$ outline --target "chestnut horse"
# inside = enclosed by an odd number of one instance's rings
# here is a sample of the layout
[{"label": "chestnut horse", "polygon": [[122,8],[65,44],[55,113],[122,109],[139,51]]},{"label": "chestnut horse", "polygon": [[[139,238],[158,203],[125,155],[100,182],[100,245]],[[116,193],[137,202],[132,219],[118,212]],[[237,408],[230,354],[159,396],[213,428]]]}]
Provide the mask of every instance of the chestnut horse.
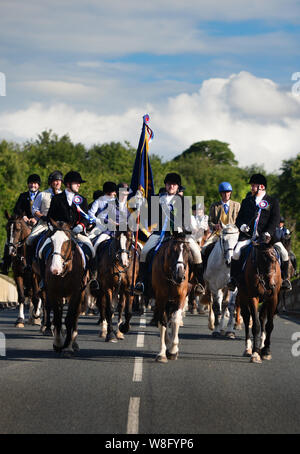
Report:
[{"label": "chestnut horse", "polygon": [[[79,315],[84,296],[86,281],[85,265],[83,256],[77,244],[72,235],[69,225],[66,222],[50,220],[53,227],[52,235],[50,235],[51,245],[51,253],[46,260],[45,279],[45,289],[48,300],[53,310],[54,339],[53,348],[56,352],[68,351],[72,353],[79,350],[76,340],[78,334],[77,327]],[[65,320],[66,330],[66,336],[63,343],[61,332],[62,324],[63,302],[64,297],[68,300],[68,308]]]},{"label": "chestnut horse", "polygon": [[[140,248],[135,253],[133,233],[129,230],[125,232],[119,231],[115,232],[115,236],[105,242],[97,249],[98,271],[98,280],[100,289],[97,293],[97,303],[100,313],[100,321],[103,325],[102,330],[101,337],[105,337],[106,342],[116,342],[120,339],[124,339],[124,335],[130,330],[130,320],[132,316],[132,308],[134,297],[131,291],[131,287],[133,270],[134,254],[139,254]],[[118,305],[118,328],[116,334],[114,333],[112,319],[115,309],[116,302]],[[139,268],[139,261],[137,256],[134,280],[136,280]],[[125,309],[125,322],[122,322],[122,316]]]},{"label": "chestnut horse", "polygon": [[[246,349],[243,356],[250,356],[253,363],[261,363],[262,359],[271,360],[270,344],[270,340],[273,327],[273,319],[278,302],[278,297],[282,283],[280,266],[273,247],[267,244],[253,241],[251,250],[246,261],[243,279],[238,287],[238,298],[245,327],[245,337]],[[249,328],[250,314],[252,318],[253,347],[250,337]],[[262,303],[259,311],[259,303]]]},{"label": "chestnut horse", "polygon": [[[188,242],[184,234],[180,233],[164,241],[154,257],[152,268],[152,286],[156,304],[155,311],[160,331],[161,344],[159,353],[156,358],[156,361],[166,363],[168,359],[173,360],[177,359],[178,355],[179,334],[179,327],[182,321],[182,315],[185,305],[189,287],[189,264],[190,250]],[[172,331],[170,339],[167,330],[170,321]]]},{"label": "chestnut horse", "polygon": [[41,300],[38,296],[38,286],[37,277],[30,272],[25,271],[26,261],[26,240],[31,232],[31,227],[23,220],[21,216],[10,216],[6,210],[5,215],[8,221],[6,226],[8,250],[9,254],[12,258],[12,266],[13,276],[16,284],[18,296],[19,310],[18,317],[14,325],[19,328],[24,328],[25,322],[24,307],[26,298],[30,298],[30,312],[29,323],[40,325]]}]

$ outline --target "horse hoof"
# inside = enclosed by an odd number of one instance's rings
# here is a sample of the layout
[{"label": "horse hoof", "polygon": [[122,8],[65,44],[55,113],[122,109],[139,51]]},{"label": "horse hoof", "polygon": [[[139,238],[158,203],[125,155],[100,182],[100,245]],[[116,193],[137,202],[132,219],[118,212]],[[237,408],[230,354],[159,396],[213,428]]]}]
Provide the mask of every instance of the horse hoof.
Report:
[{"label": "horse hoof", "polygon": [[242,330],[242,324],[235,324],[234,327],[235,330]]},{"label": "horse hoof", "polygon": [[117,343],[118,342],[117,338],[116,338],[114,333],[109,333],[111,334],[107,334],[106,337],[105,342]]},{"label": "horse hoof", "polygon": [[15,323],[15,327],[20,328],[24,328],[25,324],[25,320],[22,318],[18,318]]},{"label": "horse hoof", "polygon": [[235,339],[235,333],[231,331],[229,331],[225,333],[225,337],[229,338],[230,339]]},{"label": "horse hoof", "polygon": [[252,363],[261,364],[262,362],[260,355],[256,352],[252,354],[250,361]]},{"label": "horse hoof", "polygon": [[221,337],[221,333],[217,331],[215,331],[212,333],[212,337],[219,338]]},{"label": "horse hoof", "polygon": [[49,328],[47,328],[42,331],[43,335],[49,337],[53,337],[53,333],[51,329]]},{"label": "horse hoof", "polygon": [[116,335],[117,339],[120,340],[124,340],[125,338],[124,334],[120,331],[118,331]]},{"label": "horse hoof", "polygon": [[168,360],[177,360],[178,356],[178,352],[174,354],[170,353],[167,349],[166,355]]},{"label": "horse hoof", "polygon": [[62,351],[62,347],[59,347],[54,344],[53,345],[53,350],[57,353],[61,353]]},{"label": "horse hoof", "polygon": [[32,324],[37,326],[41,326],[41,319],[39,318],[34,318],[32,322]]},{"label": "horse hoof", "polygon": [[72,347],[73,351],[75,352],[79,352],[80,350],[79,346],[77,342],[73,342]]},{"label": "horse hoof", "polygon": [[157,356],[155,361],[161,363],[167,363],[168,361],[167,357],[165,356],[157,355],[159,356]]},{"label": "horse hoof", "polygon": [[121,323],[119,327],[119,331],[124,334],[127,334],[129,330],[129,325],[125,324],[126,323]]},{"label": "horse hoof", "polygon": [[272,355],[270,354],[264,354],[261,356],[262,360],[271,360],[272,359]]},{"label": "horse hoof", "polygon": [[252,349],[246,349],[243,354],[243,357],[251,357],[252,355]]}]

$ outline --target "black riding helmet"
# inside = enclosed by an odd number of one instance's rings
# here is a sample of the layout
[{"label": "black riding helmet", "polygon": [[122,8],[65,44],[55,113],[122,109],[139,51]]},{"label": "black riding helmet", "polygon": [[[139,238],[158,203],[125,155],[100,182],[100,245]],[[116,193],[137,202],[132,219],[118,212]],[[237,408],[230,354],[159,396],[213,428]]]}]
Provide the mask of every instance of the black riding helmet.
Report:
[{"label": "black riding helmet", "polygon": [[261,184],[265,186],[266,189],[267,187],[267,181],[264,175],[257,173],[259,174],[253,174],[250,179],[249,182],[249,184]]},{"label": "black riding helmet", "polygon": [[39,183],[37,184],[41,185],[41,179],[39,175],[37,174],[32,174],[28,177],[27,182],[27,184],[32,183]]},{"label": "black riding helmet", "polygon": [[64,184],[69,183],[84,183],[87,181],[82,179],[80,173],[75,171],[71,171],[67,173],[64,178]]},{"label": "black riding helmet", "polygon": [[57,170],[54,171],[49,175],[48,180],[48,185],[49,185],[53,182],[51,181],[59,180],[63,181],[63,176],[61,172]]},{"label": "black riding helmet", "polygon": [[171,184],[171,183],[176,184],[180,187],[181,185],[181,178],[179,174],[175,173],[168,173],[165,178],[164,180],[164,184],[168,183]]}]

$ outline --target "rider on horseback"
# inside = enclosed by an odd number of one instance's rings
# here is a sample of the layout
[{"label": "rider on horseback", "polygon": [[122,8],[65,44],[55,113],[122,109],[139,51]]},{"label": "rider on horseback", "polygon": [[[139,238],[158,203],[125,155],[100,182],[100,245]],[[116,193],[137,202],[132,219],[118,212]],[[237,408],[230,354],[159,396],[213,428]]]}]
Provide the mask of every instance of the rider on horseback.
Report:
[{"label": "rider on horseback", "polygon": [[[146,280],[147,272],[147,268],[146,261],[149,251],[157,246],[165,237],[174,235],[175,231],[192,231],[191,224],[191,215],[189,207],[185,198],[177,194],[181,185],[181,177],[176,173],[170,173],[166,175],[164,182],[165,184],[165,193],[160,194],[159,199],[159,218],[157,231],[150,236],[143,248],[141,253],[140,260],[139,273],[134,291],[138,296],[144,292],[144,284]],[[204,285],[201,253],[198,244],[190,235],[188,241],[192,256],[194,268],[193,270],[196,276],[198,283],[196,291],[202,294]],[[184,219],[184,213],[189,213],[189,219]],[[151,224],[154,224],[154,220],[150,216]],[[165,227],[166,221],[169,221],[167,226]],[[180,213],[181,217],[177,214]]]},{"label": "rider on horseback", "polygon": [[[238,278],[241,272],[242,265],[240,262],[241,252],[251,243],[251,239],[257,238],[261,242],[273,244],[276,240],[274,235],[280,219],[280,214],[279,203],[277,199],[266,194],[267,182],[266,178],[261,174],[253,174],[250,179],[249,184],[251,184],[251,195],[247,196],[242,202],[240,210],[236,220],[236,224],[240,231],[239,239],[233,253],[233,257],[231,263],[231,276],[227,287],[231,290],[235,290],[238,282]],[[283,268],[283,279],[282,288],[289,288],[290,283],[287,277],[285,268]]]},{"label": "rider on horseback", "polygon": [[[18,199],[14,208],[13,213],[17,216],[22,216],[25,222],[31,225],[36,225],[37,220],[32,213],[32,206],[36,198],[39,193],[39,189],[41,184],[40,176],[36,174],[32,174],[27,178],[28,191],[21,193]],[[5,244],[4,251],[2,266],[2,273],[7,275],[11,262],[11,258],[8,252],[8,246],[9,245]]]},{"label": "rider on horseback", "polygon": [[218,189],[221,199],[211,205],[209,215],[209,221],[208,219],[209,226],[212,232],[211,236],[205,244],[204,248],[210,244],[217,242],[219,238],[219,235],[222,229],[222,225],[235,224],[240,208],[240,203],[231,200],[232,188],[231,184],[228,182],[221,182]]},{"label": "rider on horseback", "polygon": [[[276,242],[275,242],[274,246],[280,255],[282,265],[281,266],[282,270],[282,274],[288,276],[289,260],[291,260],[295,272],[297,268],[296,256],[291,250],[289,253],[283,243],[287,240],[289,240],[291,236],[291,232],[284,225],[285,221],[283,217],[280,217],[280,222],[278,227],[276,227],[275,238]],[[291,285],[285,288],[291,289]]]},{"label": "rider on horseback", "polygon": [[35,199],[32,208],[32,213],[38,220],[37,224],[35,225],[26,241],[26,259],[27,269],[31,268],[34,255],[34,251],[37,244],[38,238],[44,232],[48,230],[47,217],[48,212],[50,207],[52,197],[56,194],[61,193],[61,184],[63,180],[63,176],[61,172],[56,170],[50,174],[48,178],[48,182],[49,188],[46,190],[39,193]]},{"label": "rider on horseback", "polygon": [[85,251],[89,257],[88,265],[95,288],[99,285],[98,284],[94,277],[96,271],[95,252],[91,241],[85,232],[86,228],[90,222],[87,215],[88,207],[87,200],[82,196],[78,194],[81,183],[86,182],[81,177],[80,173],[75,171],[70,171],[64,177],[65,190],[52,198],[47,218],[50,220],[59,221],[63,221],[67,223],[71,226],[72,232],[75,236],[77,241],[83,244]]}]

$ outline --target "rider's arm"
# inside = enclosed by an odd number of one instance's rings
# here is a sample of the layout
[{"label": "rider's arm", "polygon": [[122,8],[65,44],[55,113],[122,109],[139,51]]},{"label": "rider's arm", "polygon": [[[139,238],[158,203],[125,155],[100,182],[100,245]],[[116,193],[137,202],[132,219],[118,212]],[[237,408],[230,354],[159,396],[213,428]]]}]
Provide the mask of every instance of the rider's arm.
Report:
[{"label": "rider's arm", "polygon": [[32,208],[32,215],[37,218],[41,219],[43,215],[40,211],[40,209],[42,201],[42,192],[38,194],[34,201]]}]

